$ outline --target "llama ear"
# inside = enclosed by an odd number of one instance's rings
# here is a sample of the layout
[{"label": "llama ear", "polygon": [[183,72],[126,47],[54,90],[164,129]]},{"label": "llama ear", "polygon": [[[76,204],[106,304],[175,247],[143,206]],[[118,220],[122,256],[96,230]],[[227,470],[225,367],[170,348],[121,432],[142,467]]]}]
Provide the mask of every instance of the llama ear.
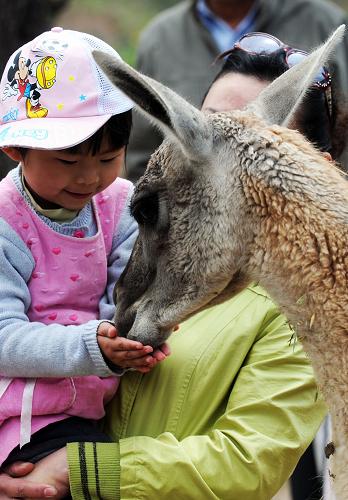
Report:
[{"label": "llama ear", "polygon": [[288,126],[294,116],[306,93],[312,84],[321,67],[325,64],[335,47],[343,38],[345,29],[345,25],[340,25],[327,40],[300,63],[292,67],[275,80],[263,90],[254,102],[250,104],[247,108],[263,118],[269,123]]},{"label": "llama ear", "polygon": [[191,105],[170,89],[156,81],[140,73],[120,59],[115,58],[104,52],[97,50],[92,52],[94,59],[112,83],[125,93],[137,106],[160,130],[166,136],[171,135],[179,142],[186,155],[193,159],[199,158],[201,154],[207,153],[210,149],[212,142],[212,130],[211,126],[203,113]]}]

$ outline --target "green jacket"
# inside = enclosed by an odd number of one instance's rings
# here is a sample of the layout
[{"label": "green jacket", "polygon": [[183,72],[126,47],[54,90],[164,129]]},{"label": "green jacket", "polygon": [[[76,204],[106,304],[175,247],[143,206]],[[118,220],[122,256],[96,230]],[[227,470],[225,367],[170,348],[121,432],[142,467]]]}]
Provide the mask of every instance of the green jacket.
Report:
[{"label": "green jacket", "polygon": [[99,444],[85,443],[68,445],[68,454],[72,495],[75,500],[87,498],[97,499],[196,500],[220,499],[233,500],[267,500],[274,495],[291,474],[301,455],[312,440],[326,412],[325,404],[318,395],[312,371],[299,342],[290,345],[291,331],[284,318],[260,288],[254,287],[245,290],[230,300],[196,315],[182,325],[178,333],[173,334],[170,340],[172,355],[145,377],[136,372],[128,372],[122,379],[118,393],[108,408],[105,429],[118,444]]}]

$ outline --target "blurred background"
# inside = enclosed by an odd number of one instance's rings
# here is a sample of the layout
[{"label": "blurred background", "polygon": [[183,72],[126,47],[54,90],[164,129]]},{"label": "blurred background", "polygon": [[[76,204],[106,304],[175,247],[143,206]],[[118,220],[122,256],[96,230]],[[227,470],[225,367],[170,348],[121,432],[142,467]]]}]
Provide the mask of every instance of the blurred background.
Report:
[{"label": "blurred background", "polygon": [[[65,28],[75,29],[88,32],[103,39],[115,48],[128,63],[133,64],[135,59],[135,49],[140,31],[155,14],[168,7],[178,3],[179,0],[68,0],[66,6],[62,8],[56,19],[57,24]],[[348,11],[348,0],[334,0],[335,3]]]},{"label": "blurred background", "polygon": [[139,33],[152,17],[160,11],[175,4],[179,0],[68,0],[56,18],[57,24],[65,28],[74,29],[87,32],[101,38],[113,46],[128,63],[133,64],[135,60],[135,50],[137,43]]}]

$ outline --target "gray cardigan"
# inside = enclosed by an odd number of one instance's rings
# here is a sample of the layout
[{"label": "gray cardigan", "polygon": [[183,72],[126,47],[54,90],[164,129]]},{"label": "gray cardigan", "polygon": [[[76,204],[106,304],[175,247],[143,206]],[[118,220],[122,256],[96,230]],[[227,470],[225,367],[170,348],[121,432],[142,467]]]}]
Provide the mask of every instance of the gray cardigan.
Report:
[{"label": "gray cardigan", "polygon": [[[212,64],[218,52],[210,33],[200,22],[195,11],[194,1],[186,0],[157,15],[141,34],[138,49],[137,68],[142,72],[162,82],[183,96],[196,106],[200,106],[206,91],[220,68],[220,64]],[[261,31],[273,34],[289,45],[306,50],[310,50],[325,40],[335,27],[347,22],[348,18],[343,10],[329,1],[317,0],[259,0],[259,9],[253,31]],[[127,175],[130,180],[136,180],[144,171],[149,157],[162,140],[159,133],[143,118],[136,114],[127,159]],[[346,94],[348,90],[348,36],[345,41],[338,46],[334,57],[330,64],[330,68],[340,88]]]}]

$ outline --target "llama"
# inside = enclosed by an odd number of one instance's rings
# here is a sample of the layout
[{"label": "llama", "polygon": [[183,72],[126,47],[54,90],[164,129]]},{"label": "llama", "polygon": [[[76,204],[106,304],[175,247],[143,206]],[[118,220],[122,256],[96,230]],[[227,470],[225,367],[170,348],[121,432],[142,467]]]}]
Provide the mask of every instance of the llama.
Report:
[{"label": "llama", "polygon": [[132,201],[131,209],[140,226],[140,233],[130,261],[116,288],[118,308],[116,323],[121,334],[145,343],[160,344],[169,336],[176,324],[202,309],[227,299],[253,281],[259,282],[269,293],[292,323],[312,362],[319,386],[331,411],[335,450],[333,456],[336,494],[339,500],[348,499],[348,409],[348,184],[335,166],[327,160],[297,132],[281,126],[290,123],[295,111],[316,73],[343,35],[344,27],[340,27],[327,41],[300,64],[290,69],[265,89],[246,110],[210,115],[203,114],[164,86],[105,54],[97,52],[95,58],[113,83],[122,89],[164,133],[165,141],[152,156],[145,174],[138,183]]}]

